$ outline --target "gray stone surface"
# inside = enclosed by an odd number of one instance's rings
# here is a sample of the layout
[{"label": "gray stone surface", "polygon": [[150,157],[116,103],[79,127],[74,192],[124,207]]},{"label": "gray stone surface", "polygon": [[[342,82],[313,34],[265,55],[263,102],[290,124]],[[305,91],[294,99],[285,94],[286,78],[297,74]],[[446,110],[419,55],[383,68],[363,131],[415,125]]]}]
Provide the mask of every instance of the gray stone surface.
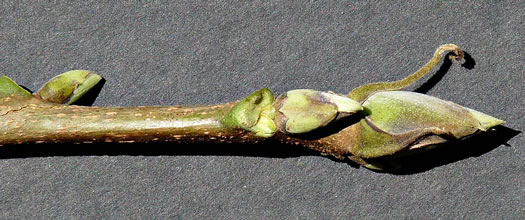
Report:
[{"label": "gray stone surface", "polygon": [[[152,3],[95,3],[91,2],[57,3],[6,1],[0,5],[0,73],[35,91],[52,76],[73,69],[88,69],[98,72],[107,80],[94,105],[178,105],[209,104],[235,100],[265,86],[278,93],[298,88],[346,92],[359,85],[370,82],[399,79],[416,70],[430,58],[436,47],[444,43],[456,43],[466,50],[476,62],[471,70],[454,63],[428,94],[484,112],[505,120],[507,127],[519,131],[525,131],[525,81],[523,47],[525,5],[522,1],[505,1],[497,3],[424,1],[416,3],[360,2],[325,2],[291,3],[280,1],[227,2],[159,1]],[[443,219],[516,219],[525,217],[525,137],[520,133],[512,137],[508,142],[486,152],[422,171],[404,175],[377,173],[292,148],[285,153],[274,153],[263,150],[248,150],[253,146],[214,152],[165,150],[176,145],[137,145],[115,146],[69,145],[49,152],[29,146],[22,147],[17,153],[2,151],[0,162],[0,218],[65,219],[140,219],[161,218],[190,219]]]}]

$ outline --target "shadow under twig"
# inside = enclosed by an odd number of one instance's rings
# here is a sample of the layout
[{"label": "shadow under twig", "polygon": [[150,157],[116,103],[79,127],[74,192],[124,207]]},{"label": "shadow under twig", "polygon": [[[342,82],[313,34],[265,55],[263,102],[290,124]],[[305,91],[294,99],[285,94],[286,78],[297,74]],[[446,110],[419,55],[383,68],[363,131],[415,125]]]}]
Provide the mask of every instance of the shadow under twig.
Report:
[{"label": "shadow under twig", "polygon": [[303,156],[318,155],[315,151],[302,147],[277,143],[255,144],[236,144],[214,143],[199,143],[191,144],[183,143],[158,142],[154,143],[108,143],[74,144],[65,143],[53,144],[31,144],[7,145],[0,147],[0,159],[41,157],[64,156],[120,156],[124,155],[133,156],[182,156],[186,155],[197,156],[234,156],[255,157],[278,158],[290,158]]}]

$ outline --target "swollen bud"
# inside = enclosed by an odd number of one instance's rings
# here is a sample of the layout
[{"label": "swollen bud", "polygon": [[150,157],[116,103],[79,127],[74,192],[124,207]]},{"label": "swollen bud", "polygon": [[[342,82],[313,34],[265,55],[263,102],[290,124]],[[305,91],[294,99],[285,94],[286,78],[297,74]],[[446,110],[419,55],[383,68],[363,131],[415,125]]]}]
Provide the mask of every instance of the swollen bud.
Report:
[{"label": "swollen bud", "polygon": [[276,108],[278,112],[276,114],[276,123],[277,127],[281,132],[294,134],[310,132],[316,129],[327,125],[336,119],[351,115],[363,109],[361,104],[347,97],[331,93],[305,89],[301,89],[299,90],[292,90],[278,97],[275,103]]},{"label": "swollen bud", "polygon": [[255,133],[255,135],[262,137],[271,137],[276,131],[274,120],[275,114],[275,110],[273,106],[274,100],[273,94],[268,88],[264,88],[255,92],[246,97],[233,107],[226,115],[222,121],[222,124],[231,128],[238,128],[250,131]]},{"label": "swollen bud", "polygon": [[95,73],[90,71],[84,70],[72,70],[59,75],[53,78],[49,81],[38,91],[36,95],[40,96],[42,100],[53,103],[62,104],[72,104],[79,99],[102,80],[102,77]]},{"label": "swollen bud", "polygon": [[410,150],[438,144],[451,140],[469,137],[479,131],[485,131],[504,122],[493,117],[442,99],[418,93],[401,91],[377,92],[370,96],[363,102],[365,117],[360,121],[356,139],[352,144],[352,154],[364,158],[372,158],[390,155],[404,149]]}]

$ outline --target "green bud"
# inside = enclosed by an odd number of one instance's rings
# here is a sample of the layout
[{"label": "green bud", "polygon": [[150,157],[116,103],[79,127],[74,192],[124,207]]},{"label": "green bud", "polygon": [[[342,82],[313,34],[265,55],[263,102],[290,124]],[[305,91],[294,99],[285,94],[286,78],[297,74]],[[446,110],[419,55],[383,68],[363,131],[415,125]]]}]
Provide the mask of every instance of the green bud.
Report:
[{"label": "green bud", "polygon": [[273,93],[268,89],[264,88],[251,94],[242,100],[230,110],[222,121],[223,125],[232,128],[239,128],[253,132],[258,136],[265,137],[271,137],[276,131],[276,127],[274,122],[275,114],[275,110],[273,106],[274,98]]},{"label": "green bud", "polygon": [[20,86],[15,82],[13,80],[6,76],[1,76],[0,79],[0,97],[14,95],[26,97],[31,96],[31,93],[26,90]]},{"label": "green bud", "polygon": [[281,96],[277,99],[275,104],[278,109],[276,120],[277,126],[282,132],[296,134],[309,132],[327,125],[339,116],[341,118],[362,110],[362,106],[357,102],[347,97],[331,93],[305,89],[301,89],[297,90],[292,90]]},{"label": "green bud", "polygon": [[66,104],[72,104],[84,95],[91,89],[101,81],[102,77],[98,75],[93,72],[85,70],[73,70],[59,75],[53,78],[44,85],[37,93],[44,101],[53,103]]},{"label": "green bud", "polygon": [[271,137],[276,131],[277,130],[274,122],[275,114],[275,108],[271,105],[264,107],[260,114],[260,115],[259,119],[255,125],[249,128],[246,129],[253,132],[258,136],[263,137]]},{"label": "green bud", "polygon": [[359,123],[359,130],[356,141],[352,145],[352,154],[364,158],[374,158],[393,154],[403,149],[414,149],[439,144],[451,139],[463,139],[479,131],[484,131],[505,122],[488,115],[463,107],[454,103],[418,93],[399,91],[379,92],[369,96],[363,104],[366,116]]}]

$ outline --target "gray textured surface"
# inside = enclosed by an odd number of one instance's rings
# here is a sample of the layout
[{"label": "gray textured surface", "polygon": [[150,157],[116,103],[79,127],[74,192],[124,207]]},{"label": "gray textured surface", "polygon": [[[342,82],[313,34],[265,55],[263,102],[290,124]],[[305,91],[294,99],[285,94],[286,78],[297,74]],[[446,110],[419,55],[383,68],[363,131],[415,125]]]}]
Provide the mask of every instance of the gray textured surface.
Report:
[{"label": "gray textured surface", "polygon": [[[329,3],[317,1],[301,4],[292,4],[275,1],[200,3],[179,2],[138,4],[111,4],[78,2],[73,4],[21,3],[10,1],[0,5],[0,72],[34,91],[54,75],[73,69],[88,69],[100,73],[107,81],[94,105],[139,105],[210,104],[238,99],[261,87],[268,87],[277,93],[296,88],[307,88],[345,92],[367,82],[399,79],[417,69],[429,59],[437,46],[446,43],[456,43],[466,50],[477,63],[471,71],[455,64],[428,94],[455,102],[506,120],[506,127],[525,132],[525,81],[523,47],[525,5],[518,0],[495,3],[386,3]],[[293,156],[213,155],[183,155],[158,153],[123,155],[115,152],[109,156],[87,150],[77,154],[11,157],[0,159],[0,218],[87,218],[168,218],[195,219],[207,218],[238,219],[254,218],[391,219],[463,218],[470,219],[516,219],[525,217],[525,137],[519,133],[503,145],[483,154],[410,175],[398,175],[377,173],[319,156]],[[72,145],[71,148],[88,148],[90,145]]]}]

